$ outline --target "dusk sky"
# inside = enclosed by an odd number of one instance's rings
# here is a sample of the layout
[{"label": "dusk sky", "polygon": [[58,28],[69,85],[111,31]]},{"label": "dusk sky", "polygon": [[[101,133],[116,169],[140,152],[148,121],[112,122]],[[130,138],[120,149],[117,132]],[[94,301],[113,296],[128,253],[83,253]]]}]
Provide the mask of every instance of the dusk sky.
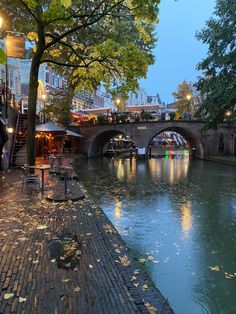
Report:
[{"label": "dusk sky", "polygon": [[195,68],[196,66],[207,53],[207,47],[195,38],[195,33],[203,28],[206,22],[213,14],[216,0],[162,0],[160,5],[159,22],[157,26],[157,35],[159,39],[156,47],[154,53],[156,57],[156,61],[154,65],[150,67],[146,80],[140,80],[140,86],[146,89],[148,95],[154,95],[158,92],[162,100],[166,103],[173,102],[172,92],[176,90],[178,86],[184,79],[188,81],[195,82],[200,73]]}]

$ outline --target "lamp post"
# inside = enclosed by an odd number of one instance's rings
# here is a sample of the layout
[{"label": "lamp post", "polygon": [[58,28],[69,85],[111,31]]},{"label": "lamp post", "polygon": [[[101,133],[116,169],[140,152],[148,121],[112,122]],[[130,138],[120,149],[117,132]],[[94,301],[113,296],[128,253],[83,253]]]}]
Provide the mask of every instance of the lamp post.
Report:
[{"label": "lamp post", "polygon": [[46,123],[46,115],[45,111],[46,107],[46,94],[42,94],[43,104],[43,123]]},{"label": "lamp post", "polygon": [[[6,127],[8,124],[8,69],[7,48],[7,42],[5,45],[6,54],[5,71],[5,121]],[[3,22],[3,18],[1,16],[0,19],[0,29],[1,33],[2,33]],[[5,34],[1,34],[0,39],[3,39]]]}]

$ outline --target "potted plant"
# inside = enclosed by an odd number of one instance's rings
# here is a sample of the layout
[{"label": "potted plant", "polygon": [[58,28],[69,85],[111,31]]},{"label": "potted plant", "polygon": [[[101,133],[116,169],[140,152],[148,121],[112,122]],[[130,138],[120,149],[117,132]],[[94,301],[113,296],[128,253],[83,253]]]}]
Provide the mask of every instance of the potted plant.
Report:
[{"label": "potted plant", "polygon": [[97,118],[98,125],[99,124],[104,124],[106,122],[106,118],[102,115],[98,115]]},{"label": "potted plant", "polygon": [[170,120],[174,120],[176,116],[176,113],[174,112],[169,112],[169,114]]}]

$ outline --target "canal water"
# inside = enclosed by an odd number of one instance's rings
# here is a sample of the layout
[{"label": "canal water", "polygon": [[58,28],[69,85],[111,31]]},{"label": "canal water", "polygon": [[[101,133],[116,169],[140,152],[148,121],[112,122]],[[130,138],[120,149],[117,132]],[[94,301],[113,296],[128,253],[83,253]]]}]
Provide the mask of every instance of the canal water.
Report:
[{"label": "canal water", "polygon": [[198,314],[202,313],[225,314],[236,314],[236,169],[229,166],[200,161],[190,161],[187,155],[174,156],[166,154],[165,158],[145,160],[126,159],[78,160],[77,166],[80,183],[97,204],[102,208],[120,233],[128,246],[132,248],[137,258],[145,258],[147,268],[153,281],[170,303],[176,314]]}]

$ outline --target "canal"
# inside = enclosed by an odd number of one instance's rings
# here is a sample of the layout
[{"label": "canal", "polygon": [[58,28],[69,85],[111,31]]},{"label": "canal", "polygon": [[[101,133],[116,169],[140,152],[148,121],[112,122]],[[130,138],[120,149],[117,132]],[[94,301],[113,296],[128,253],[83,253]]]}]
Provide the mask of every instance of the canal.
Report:
[{"label": "canal", "polygon": [[80,184],[94,200],[98,206],[102,207],[129,247],[131,247],[136,257],[146,259],[146,266],[153,281],[170,303],[176,314],[225,313],[230,314],[236,313],[236,173],[235,168],[214,163],[199,161],[192,161],[185,155],[172,157],[171,154],[159,159],[141,160],[127,159],[77,160],[76,165],[78,172]]}]

